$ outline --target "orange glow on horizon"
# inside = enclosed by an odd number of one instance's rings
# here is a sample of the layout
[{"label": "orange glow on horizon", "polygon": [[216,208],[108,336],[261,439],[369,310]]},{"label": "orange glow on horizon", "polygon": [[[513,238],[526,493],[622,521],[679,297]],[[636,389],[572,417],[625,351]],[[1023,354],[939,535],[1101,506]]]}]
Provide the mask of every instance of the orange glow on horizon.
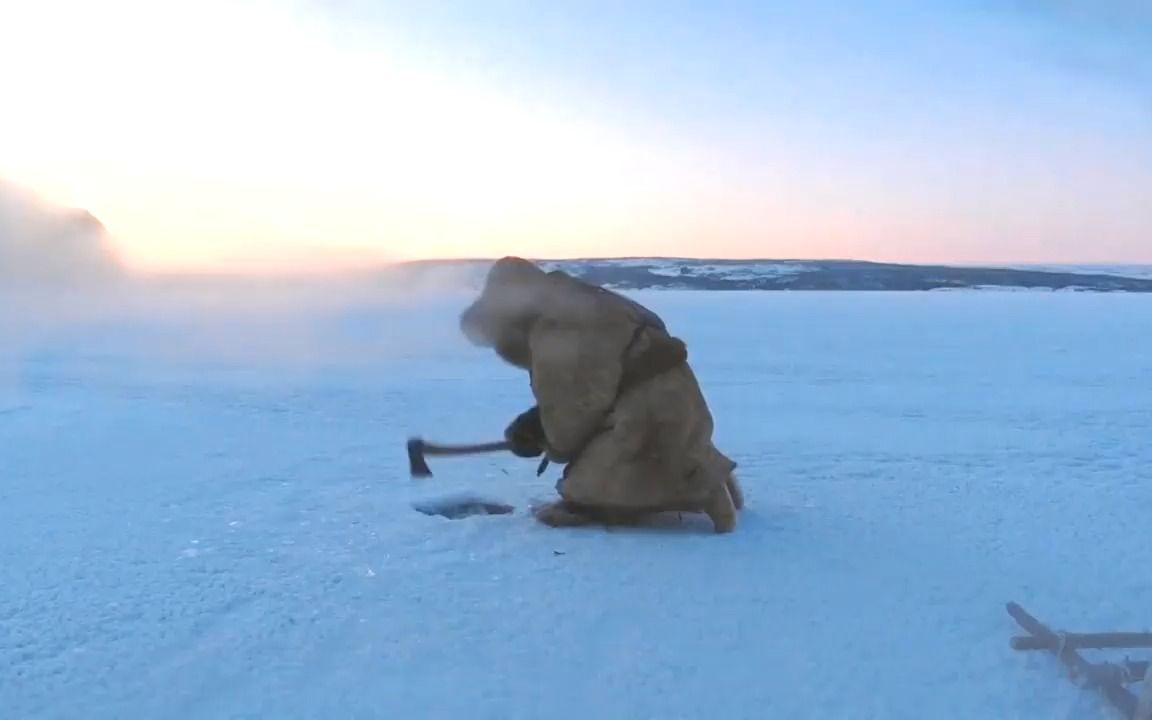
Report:
[{"label": "orange glow on horizon", "polygon": [[[449,72],[379,27],[359,36],[308,3],[205,1],[188,5],[146,0],[46,0],[0,5],[0,76],[5,82],[5,111],[0,130],[0,175],[60,204],[87,208],[103,222],[124,261],[145,272],[360,268],[398,260],[521,256],[543,258],[588,257],[841,258],[933,263],[1152,262],[1146,198],[1147,170],[1138,156],[1110,157],[1095,133],[1071,154],[1034,157],[980,136],[979,153],[947,152],[940,139],[918,146],[904,134],[873,146],[835,124],[807,136],[806,128],[826,121],[810,115],[789,124],[769,110],[748,120],[740,137],[724,119],[689,138],[658,117],[626,115],[580,99],[550,101],[466,71]],[[1053,137],[1037,137],[1030,153],[1064,147]],[[1078,184],[1053,170],[1075,166]]]}]

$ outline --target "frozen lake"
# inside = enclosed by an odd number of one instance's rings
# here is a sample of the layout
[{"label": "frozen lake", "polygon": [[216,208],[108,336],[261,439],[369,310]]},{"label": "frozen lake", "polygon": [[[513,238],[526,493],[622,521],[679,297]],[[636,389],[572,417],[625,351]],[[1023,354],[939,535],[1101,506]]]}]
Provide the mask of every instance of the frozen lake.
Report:
[{"label": "frozen lake", "polygon": [[[1014,653],[1007,639],[1019,631],[1003,609],[1013,599],[1054,626],[1078,631],[1152,627],[1152,566],[1148,564],[1152,469],[1152,296],[1041,293],[830,294],[636,293],[684,339],[717,419],[717,444],[738,462],[748,504],[734,535],[713,536],[704,517],[654,528],[554,530],[533,523],[527,503],[551,496],[556,470],[536,479],[535,463],[506,456],[430,460],[435,478],[408,479],[403,441],[411,433],[447,441],[491,440],[531,401],[525,376],[458,337],[454,319],[467,297],[382,303],[369,297],[300,296],[291,302],[195,301],[176,293],[78,309],[6,302],[0,316],[0,712],[4,718],[552,718],[1104,718],[1110,712],[1094,694],[1076,689],[1049,655]],[[516,506],[514,514],[450,520],[413,511],[413,503],[467,491]]]}]

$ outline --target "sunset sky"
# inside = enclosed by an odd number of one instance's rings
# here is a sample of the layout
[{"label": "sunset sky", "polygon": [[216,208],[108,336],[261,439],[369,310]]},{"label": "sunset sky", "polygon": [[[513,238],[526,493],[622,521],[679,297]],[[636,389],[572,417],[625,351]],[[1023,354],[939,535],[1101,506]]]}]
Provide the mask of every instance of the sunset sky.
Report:
[{"label": "sunset sky", "polygon": [[643,255],[730,257],[834,257],[923,262],[1152,262],[1152,5],[1145,0],[877,0],[868,2],[623,0],[462,2],[39,0],[0,4],[0,175],[58,202],[85,207],[102,219],[124,257],[136,267],[161,269],[369,262],[392,258],[517,255],[537,257]]}]

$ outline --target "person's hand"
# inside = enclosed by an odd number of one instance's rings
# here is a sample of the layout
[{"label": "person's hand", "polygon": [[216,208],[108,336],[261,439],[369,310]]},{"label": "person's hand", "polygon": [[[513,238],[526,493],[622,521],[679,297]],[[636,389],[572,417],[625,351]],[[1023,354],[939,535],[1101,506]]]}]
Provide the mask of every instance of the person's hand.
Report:
[{"label": "person's hand", "polygon": [[546,438],[540,417],[539,408],[535,406],[516,417],[505,430],[504,437],[509,442],[511,452],[519,457],[528,458],[538,457],[545,452],[546,444]]}]

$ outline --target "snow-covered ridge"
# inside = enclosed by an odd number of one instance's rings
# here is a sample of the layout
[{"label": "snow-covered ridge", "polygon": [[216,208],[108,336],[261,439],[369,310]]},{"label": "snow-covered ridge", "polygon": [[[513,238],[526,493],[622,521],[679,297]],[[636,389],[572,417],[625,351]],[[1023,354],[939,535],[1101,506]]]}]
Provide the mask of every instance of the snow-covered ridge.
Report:
[{"label": "snow-covered ridge", "polygon": [[[697,290],[950,291],[964,290],[975,291],[1002,290],[1101,292],[1152,292],[1152,266],[1115,265],[1105,266],[980,267],[966,266],[935,266],[840,260],[749,260],[662,258],[537,260],[545,270],[560,270],[602,286],[625,290],[658,289]],[[434,279],[446,280],[453,286],[478,288],[492,260],[462,260],[458,261],[425,261],[392,266],[386,274],[403,282],[428,282]]]},{"label": "snow-covered ridge", "polygon": [[1152,278],[1152,264],[1100,264],[1066,265],[1055,264],[1057,265],[1018,265],[1006,266],[1012,269],[1065,273],[1114,275],[1116,276],[1136,278]]}]

